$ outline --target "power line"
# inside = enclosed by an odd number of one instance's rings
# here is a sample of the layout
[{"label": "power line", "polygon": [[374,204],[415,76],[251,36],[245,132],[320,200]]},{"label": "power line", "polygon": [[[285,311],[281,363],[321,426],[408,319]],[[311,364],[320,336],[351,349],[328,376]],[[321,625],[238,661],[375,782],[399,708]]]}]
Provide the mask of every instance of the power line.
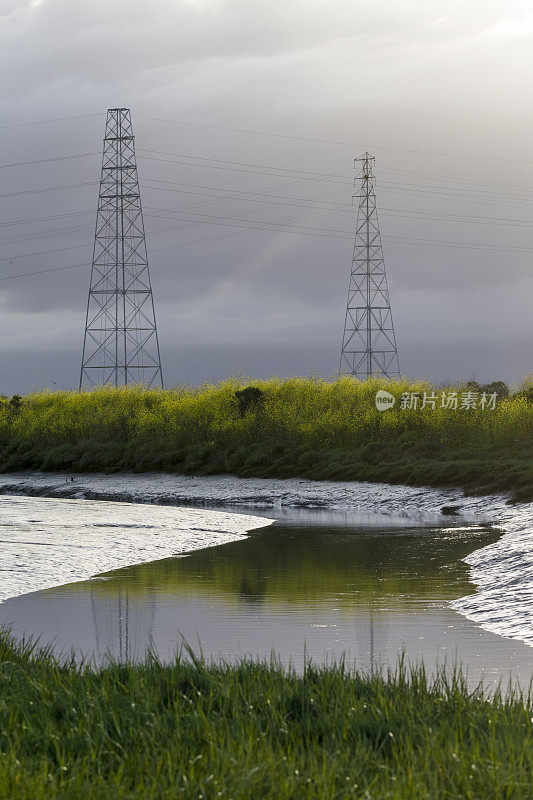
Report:
[{"label": "power line", "polygon": [[[308,182],[309,178],[301,178],[297,179],[293,179],[285,183],[245,193],[245,196],[238,199],[253,200],[259,196],[264,195],[268,192],[281,189],[288,187],[293,187]],[[200,207],[201,208],[211,205],[215,205],[220,202],[219,197],[207,203],[191,203],[177,211],[183,211]],[[277,207],[280,207],[284,204],[279,203],[271,207],[270,211]],[[322,196],[328,196],[332,192],[329,192]]]},{"label": "power line", "polygon": [[79,264],[74,265],[70,265],[59,267],[49,268],[41,270],[36,271],[5,276],[0,276],[0,280],[8,280],[25,277],[36,276],[42,274],[66,270],[74,269],[88,266],[88,262],[84,262]]},{"label": "power line", "polygon": [[[271,167],[265,169],[276,170],[276,172],[268,171],[260,171],[251,169],[247,169],[234,166],[225,166],[214,163],[206,163],[206,164],[187,162],[170,161],[167,159],[163,159],[150,156],[144,156],[144,160],[159,161],[179,165],[198,167],[205,168],[212,170],[227,171],[252,174],[281,177],[287,176],[280,176],[279,171],[282,168]],[[331,180],[328,176],[315,175],[314,177],[305,178],[308,180],[315,180],[326,181]],[[300,177],[306,173],[297,171],[284,170],[284,172],[293,174]],[[233,162],[223,162],[221,163],[229,164]],[[307,173],[312,176],[314,173]]]},{"label": "power line", "polygon": [[[253,230],[280,230],[285,229],[298,230],[309,235],[322,236],[326,233],[341,236],[350,232],[323,228],[315,228],[311,229],[297,226],[290,222],[279,222],[267,220],[256,220],[244,219],[239,216],[239,212],[229,215],[209,215],[196,211],[189,211],[182,209],[150,209],[151,213],[161,219],[174,219],[174,217],[165,217],[166,214],[192,216],[199,217],[195,221],[181,226],[161,229],[158,233],[173,230],[180,230],[187,227],[208,224],[227,226],[230,219],[246,225],[230,223],[230,227],[245,227],[249,224],[254,226]],[[26,254],[1,257],[1,261],[10,261],[82,248],[87,245],[83,244]],[[453,246],[482,248],[490,250],[512,251],[508,247],[486,246],[480,243],[460,243],[441,241],[442,246]],[[24,237],[18,237],[13,240],[3,240],[6,242],[51,235],[71,230],[89,230],[84,225],[74,229],[57,229],[52,231],[29,234]],[[394,241],[415,241],[427,243],[439,243],[439,240],[415,240],[408,237],[396,237]],[[404,217],[403,209],[397,209],[400,213],[393,214],[385,212],[388,216]],[[296,204],[282,202],[273,204],[273,208]],[[326,208],[325,213],[351,209]],[[525,221],[517,221],[514,223],[525,227],[532,227]],[[486,222],[492,224],[500,221],[495,218],[489,218]],[[311,216],[324,216],[324,209],[320,209],[319,213]],[[524,252],[524,248],[518,248],[517,252]],[[302,220],[311,218],[307,214]],[[513,221],[506,221],[502,224],[508,224]],[[420,211],[415,216],[420,217]],[[261,203],[269,200],[260,200]]]},{"label": "power line", "polygon": [[63,252],[74,249],[79,249],[89,246],[85,243],[81,245],[73,245],[65,247],[55,249],[20,255],[16,255],[3,257],[0,257],[0,261],[9,261],[18,260],[24,258],[29,258],[43,255],[54,254],[59,252]]},{"label": "power line", "polygon": [[[493,191],[478,188],[477,191],[468,186],[440,186],[436,185],[407,187],[402,183],[390,179],[386,179],[380,183],[382,188],[398,191],[403,190],[419,193],[436,194],[460,200],[464,197],[473,198],[476,203],[479,197],[484,201],[493,198]],[[143,157],[149,160],[172,164],[244,173],[262,175],[277,175],[277,172],[261,172],[257,170],[230,166],[218,166],[219,163],[223,165],[239,164],[260,169],[281,170],[286,173],[291,173],[288,169],[243,162],[235,162],[227,160],[193,158],[210,162],[205,164],[171,160],[148,157]],[[529,203],[532,201],[526,187],[514,187],[509,184],[491,184],[487,182],[488,187],[497,185],[516,190],[514,192],[500,193],[499,197],[506,201],[512,201]],[[291,171],[296,175],[309,175],[309,181],[317,181],[330,182],[342,185],[338,178],[344,174],[314,173],[303,171]],[[435,183],[435,179],[430,175],[426,175],[426,179]],[[495,201],[490,205],[498,204],[498,197]],[[156,183],[156,179],[146,179]],[[353,185],[346,181],[345,186]],[[445,180],[456,180],[453,178],[445,178]],[[467,181],[471,183],[476,185],[476,181]],[[473,202],[470,199],[464,202]]]},{"label": "power line", "polygon": [[[183,194],[196,194],[200,197],[214,198],[214,202],[225,201],[237,201],[271,204],[274,199],[277,206],[316,207],[322,198],[338,194],[344,190],[340,189],[321,194],[314,197],[296,197],[273,195],[267,197],[267,193],[282,187],[277,186],[251,192],[222,187],[210,186],[185,182],[161,181],[161,183],[179,186]],[[384,205],[381,210],[391,216],[412,216],[420,219],[431,218],[441,218],[451,221],[532,227],[528,220],[504,217],[486,217],[460,214],[434,209],[422,209]],[[0,227],[5,227],[51,221],[95,213],[93,208],[82,211],[0,222]],[[348,212],[353,214],[353,207],[339,202],[326,207],[318,206],[324,210]],[[191,207],[211,205],[212,203],[205,204],[191,204],[180,209],[146,209],[160,212],[177,213]],[[208,192],[191,192],[180,187],[204,189],[232,193],[227,195],[219,195]],[[154,179],[145,179],[150,182],[159,182]],[[42,235],[48,235],[47,231]]]},{"label": "power line", "polygon": [[[166,181],[147,178],[144,182],[151,183],[156,183],[174,186],[179,186],[181,193],[188,194],[196,194],[202,197],[213,197],[222,200],[245,200],[248,198],[239,196],[249,194],[238,190],[228,189],[221,187],[208,186],[201,184],[192,184],[184,182]],[[300,205],[304,207],[309,204],[317,202],[315,198],[299,198],[280,196],[272,196],[272,199],[278,199],[284,201],[279,205]],[[217,191],[228,191],[232,192],[232,196],[211,194],[210,192],[195,192],[180,187],[188,187],[202,189],[207,189]],[[353,211],[353,206],[349,206],[345,203],[338,203],[334,206],[330,206],[330,211]],[[449,215],[450,212],[444,211],[423,209],[419,213],[428,214],[440,214]],[[268,203],[270,201],[259,198],[261,191],[259,191],[254,202]],[[156,186],[148,188],[154,188],[160,191],[173,191]],[[461,199],[460,196],[446,194],[445,196],[455,199]],[[486,221],[497,221],[496,217],[487,217]],[[326,194],[339,194],[342,190],[340,189]],[[460,215],[460,221],[465,221],[465,215]],[[527,221],[521,221],[528,225]],[[510,220],[512,223],[516,220]],[[327,195],[319,195],[322,197]]]},{"label": "power line", "polygon": [[[177,209],[146,208],[146,216],[158,219],[175,219],[175,216],[164,216],[168,214],[177,215],[197,216],[201,218],[185,225],[167,227],[153,231],[151,235],[158,235],[165,232],[173,231],[205,224],[222,224],[231,219],[239,220],[238,214],[222,216],[202,214],[198,212],[189,212]],[[413,217],[417,219],[429,218],[439,222],[462,222],[509,226],[514,226],[532,228],[533,224],[526,221],[500,220],[496,218],[478,219],[442,219],[436,218],[430,213],[424,217],[418,209],[415,214],[404,213],[403,209],[395,209],[391,212],[385,207],[381,215],[397,218]],[[32,238],[41,238],[66,233],[92,231],[92,226],[78,226],[74,228],[61,228],[0,240],[0,243],[7,244],[14,243]],[[28,254],[5,257],[1,259],[10,261],[35,256],[76,249],[86,245],[74,245],[74,246]],[[353,214],[353,208],[320,208],[316,210],[332,213],[339,211],[348,211]],[[264,226],[273,226],[280,227],[290,224],[265,221],[257,222]],[[310,207],[301,204],[293,203],[283,203],[284,206],[297,207]],[[407,237],[395,237],[395,242],[402,238],[409,239]],[[317,232],[331,229],[315,229]],[[258,202],[270,202],[265,199]],[[489,246],[492,251],[496,246]],[[333,233],[344,233],[338,230]],[[309,208],[317,209],[316,205]],[[303,219],[310,219],[308,215]],[[480,243],[475,247],[482,247]],[[321,212],[318,216],[324,216]]]},{"label": "power line", "polygon": [[530,187],[526,186],[520,186],[515,183],[509,184],[493,181],[487,181],[480,179],[471,179],[460,176],[455,176],[443,175],[439,173],[427,173],[402,169],[398,169],[390,167],[380,167],[380,174],[383,172],[390,172],[408,176],[427,178],[431,180],[436,179],[440,179],[448,181],[459,181],[465,183],[482,184],[493,187],[501,187],[515,189],[523,189],[527,191]]},{"label": "power line", "polygon": [[[202,197],[215,198],[216,202],[224,200],[271,204],[271,200],[282,201],[275,204],[299,207],[319,208],[326,210],[353,213],[354,207],[345,203],[340,203],[326,207],[315,205],[324,197],[338,194],[343,190],[337,190],[319,195],[314,198],[298,198],[275,195],[264,199],[260,196],[263,192],[244,192],[223,187],[219,188],[193,184],[182,184],[180,185],[202,188],[213,188],[219,191],[231,191],[233,195],[217,195],[209,193],[198,194]],[[480,216],[457,214],[447,211],[441,211],[437,209],[423,209],[400,206],[381,205],[381,212],[389,216],[410,217],[421,219],[429,218],[441,221],[503,225],[508,226],[532,227],[533,223],[528,220],[504,217]],[[0,223],[0,227],[6,227],[52,221],[79,216],[94,215],[95,209],[87,209],[82,211],[59,214],[45,217],[27,218]],[[179,209],[163,209],[146,206],[146,212],[178,213],[190,207],[211,205],[210,202],[205,204],[192,204]],[[188,194],[197,194],[192,192],[184,192]]]},{"label": "power line", "polygon": [[[209,129],[249,135],[325,144],[329,144],[348,147],[360,150],[361,145],[357,143],[331,139],[323,139],[315,137],[306,137],[273,132],[238,128],[226,126],[180,120],[173,120],[144,115],[137,115],[137,118],[169,124]],[[393,152],[408,153],[439,157],[473,159],[486,161],[519,164],[533,165],[533,161],[504,158],[497,156],[483,156],[478,154],[452,153],[409,148],[404,148],[373,145],[373,149]],[[0,126],[0,130],[37,125],[51,124],[60,122],[101,117],[105,115],[101,113],[75,115],[45,120],[35,120],[17,123],[11,123]]]},{"label": "power line", "polygon": [[[445,185],[441,186],[435,182],[426,186],[423,184],[406,187],[404,182],[395,181],[390,179],[380,182],[380,187],[396,187],[407,188],[423,192],[434,193],[437,189],[439,193],[462,197],[462,196],[479,197],[483,200],[494,195],[494,189],[487,190],[458,186],[454,187]],[[532,192],[527,190],[523,192],[505,192],[499,191],[496,199],[513,200],[532,202],[533,198]]]},{"label": "power line", "polygon": [[[266,195],[266,193],[281,188],[281,186],[275,186],[251,192],[244,192],[237,190],[230,190],[234,194],[229,197],[222,197],[203,193],[199,195],[202,197],[215,197],[210,203],[193,204],[181,209],[172,210],[160,209],[154,209],[157,214],[165,213],[178,214],[192,214],[185,209],[189,208],[202,207],[223,201],[237,201],[269,203],[273,208],[290,205],[301,205],[309,207],[309,203],[316,203],[324,195],[320,195],[315,198],[294,198],[274,197],[266,199],[261,199],[261,195]],[[278,230],[283,229],[298,230],[296,226],[290,222],[285,223],[263,220],[248,220],[240,218],[237,213],[232,215],[220,216],[204,215],[193,212],[191,213],[202,218],[192,223],[185,225],[181,225],[178,229],[204,224],[214,224],[226,226],[228,220],[234,219],[238,222],[243,222],[245,225],[235,225],[231,227],[245,227],[250,223],[253,227],[248,230]],[[500,252],[504,251],[515,252],[530,252],[522,248],[515,249],[505,248],[498,248],[491,246],[487,246],[476,243],[463,243],[429,240],[416,240],[404,237],[388,240],[397,243],[417,242],[415,243],[425,246],[438,244],[448,247],[463,247],[480,249],[481,248]],[[289,170],[285,168],[269,167],[265,167],[269,169],[275,169],[284,173],[295,174],[297,178],[284,185],[292,185],[311,182],[327,178],[328,182],[333,182],[342,185],[339,180],[329,180],[331,178],[341,178],[343,173],[337,175],[329,173],[312,173],[308,171],[303,171]],[[429,215],[439,215],[447,221],[456,221],[460,222],[467,221],[485,221],[481,218],[473,219],[466,219],[462,217],[454,219],[448,212],[441,212],[437,211],[431,212],[424,210],[419,211],[414,209],[410,210],[401,208],[395,216],[404,217],[410,213],[427,219]],[[457,194],[452,190],[450,193],[450,187],[444,187],[444,191],[437,191],[433,188],[429,189],[425,188],[408,187],[394,182],[388,182],[392,184],[389,188],[402,191],[414,191],[423,194],[438,194],[450,199],[457,199]],[[77,188],[96,184],[94,182],[83,184],[77,184],[65,186],[43,187],[39,189],[29,190],[1,195],[5,197],[18,196],[26,194],[30,194],[43,192]],[[50,250],[46,250],[20,256],[11,256],[2,258],[1,260],[8,261],[42,255],[52,254],[82,247],[86,245],[76,245],[67,247]],[[328,235],[328,231],[336,236],[334,237],[343,237],[346,232],[340,231],[333,231],[330,229],[311,229],[304,230],[301,226],[299,232],[308,235],[321,236]],[[190,186],[196,186],[201,189],[213,189],[216,191],[226,191],[225,189],[214,187],[199,186],[195,184],[187,184],[179,182],[167,181],[162,181],[155,179],[146,179],[151,183],[159,183],[167,185]],[[526,221],[514,220],[505,220],[490,217],[486,221],[488,222],[502,224],[513,224],[525,227],[531,227]],[[262,169],[266,165],[255,165],[248,162],[238,162],[226,160],[210,159],[202,159],[209,161],[224,164],[232,164],[246,166],[257,166]],[[45,218],[37,218],[45,220],[64,217],[78,215],[91,212],[74,212],[70,214],[62,215],[56,215]],[[51,232],[42,232],[29,235],[21,238],[38,238],[41,236],[53,235],[54,231]],[[338,210],[351,210],[339,204],[339,208],[331,207],[324,210],[328,213]],[[190,242],[180,243],[171,247],[189,246],[206,240],[202,239],[197,242]],[[161,191],[174,191],[157,186],[153,187]],[[20,220],[8,223],[3,223],[1,225],[20,224]],[[466,200],[459,194],[459,199],[464,202],[474,202],[471,200]],[[90,154],[81,154],[77,156],[70,156],[64,158],[75,158]],[[343,190],[326,193],[329,195],[338,193]],[[271,203],[270,200],[281,200],[282,202]],[[459,191],[469,192],[468,187],[465,191],[461,186]],[[157,233],[160,233],[166,230],[173,230],[173,228],[166,228]],[[526,198],[508,198],[503,199],[511,199],[521,200]],[[20,162],[30,164],[35,162]],[[79,231],[85,228],[78,228]],[[311,207],[316,209],[316,205]],[[151,152],[160,152],[158,151],[148,151]],[[389,213],[390,217],[394,215]],[[308,216],[303,219],[310,218]]]},{"label": "power line", "polygon": [[[190,158],[199,161],[205,161],[213,163],[218,163],[227,164],[265,169],[273,169],[290,174],[307,175],[315,177],[335,177],[339,173],[318,173],[315,171],[297,170],[280,167],[273,165],[258,164],[251,162],[243,162],[225,159],[216,159],[208,157],[199,157],[186,154],[180,154],[139,148],[137,152],[146,153],[150,153],[158,155],[168,155],[177,158]],[[172,163],[181,164],[181,161],[170,161],[166,159],[156,159],[149,156],[145,156],[141,158],[149,160],[165,161],[165,163]],[[351,172],[351,170],[343,170],[343,172]]]},{"label": "power line", "polygon": [[17,192],[13,192],[0,195],[0,198],[6,198],[41,193],[52,191],[66,190],[78,188],[82,188],[97,185],[97,182],[91,181],[92,182],[81,183],[70,185],[62,186],[46,187],[29,190],[25,190]]},{"label": "power line", "polygon": [[[389,244],[441,247],[450,247],[462,249],[476,249],[494,252],[511,252],[529,255],[533,253],[533,248],[525,248],[485,245],[481,243],[459,242],[444,240],[423,240],[407,237],[384,237],[384,241]],[[279,228],[261,228],[254,226],[236,232],[198,239],[193,241],[183,242],[151,250],[152,253],[164,252],[178,248],[201,244],[251,233],[272,230],[279,232]],[[88,266],[88,261],[79,264],[56,267],[24,273],[19,273],[6,276],[0,276],[0,281],[35,276],[48,273],[79,268]],[[321,234],[315,234],[321,238],[352,239],[352,233],[347,232],[339,232],[335,235]],[[299,230],[302,235],[310,235]]]},{"label": "power line", "polygon": [[[513,225],[521,227],[531,227],[529,222],[522,220],[513,220],[490,217],[485,219],[481,218],[466,218],[462,215],[460,218],[454,217],[446,212],[429,212],[425,210],[409,209],[394,209],[397,213],[392,213],[388,210],[384,212],[389,216],[395,216],[401,218],[408,216],[413,216],[420,219],[433,219],[437,221],[458,222],[467,222],[486,223],[504,225]],[[280,187],[270,187],[269,189],[250,193],[239,192],[231,197],[220,197],[215,195],[214,203],[218,203],[222,200],[239,200],[267,203],[272,206],[272,210],[277,207],[284,206],[293,206],[317,208],[316,203],[320,200],[320,197],[338,193],[337,191],[327,193],[327,195],[320,195],[316,198],[299,200],[298,198],[279,198],[282,202],[273,203],[268,199],[263,199],[259,196],[266,191],[271,191],[275,188]],[[174,229],[182,229],[186,227],[195,226],[199,224],[221,224],[219,220],[239,219],[238,213],[229,216],[219,217],[210,216],[209,218],[204,217],[190,224],[182,225]],[[2,260],[10,261],[40,255],[44,255],[85,246],[83,245],[76,245],[54,250],[47,250],[29,254],[4,257]],[[54,231],[48,231],[30,234],[25,237],[19,237],[19,240],[23,238],[36,238],[48,236],[58,233],[65,229],[57,229]],[[181,214],[191,214],[185,208],[172,210],[168,209],[154,209],[155,213],[161,215],[162,213]],[[267,225],[276,226],[274,230],[278,229],[285,224],[262,220],[259,222],[249,221],[262,226],[260,229],[268,230]],[[338,210],[351,211],[351,209],[340,204],[337,208],[333,206],[325,209],[326,213],[333,213]],[[173,182],[161,181],[164,183],[170,183],[173,185],[188,185],[195,186],[195,184],[184,184]],[[200,206],[200,207],[212,204],[212,203],[202,204],[193,204],[192,208]],[[74,212],[74,215],[92,213],[90,210],[86,212]],[[5,244],[11,241],[17,241],[17,238],[4,240]],[[213,195],[202,193],[201,197],[212,197]],[[297,180],[297,183],[306,182],[308,179]],[[215,187],[209,187],[199,186],[199,188],[217,188]],[[69,216],[71,215],[54,215],[57,217]],[[316,204],[309,207],[309,202]],[[75,230],[85,230],[85,228],[78,228]],[[275,196],[271,200],[279,200]],[[2,224],[17,224],[15,222]],[[166,228],[163,230],[172,230],[172,228]],[[341,230],[337,234],[342,234]],[[291,202],[295,200],[298,202]],[[246,220],[239,220],[246,222]]]},{"label": "power line", "polygon": [[[200,224],[215,224],[227,227],[229,220],[235,219],[237,223],[242,222],[261,227],[253,229],[262,230],[278,230],[287,227],[291,227],[296,230],[296,226],[286,223],[278,223],[267,221],[246,220],[233,215],[215,217],[195,212],[178,212],[202,217],[202,219],[196,220],[190,225],[180,227],[188,227]],[[86,243],[79,245],[72,245],[65,247],[26,254],[0,257],[0,261],[10,261],[44,255],[54,254],[60,252],[87,247]],[[343,234],[343,231],[333,231],[330,229],[306,229],[302,227],[299,230],[315,236],[324,236],[324,231],[335,234]],[[243,228],[242,224],[229,224],[230,227]],[[176,228],[169,228],[168,230],[172,230]]]},{"label": "power line", "polygon": [[105,116],[101,113],[94,114],[80,115],[44,120],[37,120],[18,123],[13,123],[0,126],[0,130],[5,129],[30,126],[35,125],[40,125],[66,121],[84,119]]},{"label": "power line", "polygon": [[58,228],[49,230],[23,234],[18,236],[0,239],[0,244],[13,244],[19,242],[24,242],[33,239],[47,238],[51,236],[68,234],[76,232],[93,230],[93,226],[74,226],[76,227]]},{"label": "power line", "polygon": [[[260,169],[281,171],[285,173],[297,175],[309,175],[309,181],[316,181],[333,182],[341,185],[338,179],[345,173],[319,173],[300,170],[291,170],[270,165],[214,159],[208,159],[191,156],[183,156],[183,158],[194,158],[195,162],[206,161],[210,163],[194,163],[190,161],[180,161],[144,156],[143,159],[184,166],[188,166],[251,174],[276,176],[279,172],[259,172]],[[493,195],[493,190],[478,188],[476,192],[473,187],[465,186],[435,186],[431,184],[427,186],[411,186],[408,190],[431,193],[437,193],[449,194],[453,192],[464,195],[479,195],[484,199]],[[493,184],[486,182],[479,182],[491,186],[505,187],[515,191],[499,194],[506,199],[531,201],[528,187],[519,187],[509,184]],[[404,183],[387,178],[379,183],[382,188],[389,188],[404,187]],[[435,183],[438,178],[429,174],[419,173],[425,180]],[[239,167],[257,167],[258,169],[243,169]],[[443,177],[449,182],[457,179]],[[403,172],[385,169],[384,172]],[[352,185],[351,181],[346,181],[345,186]],[[240,166],[219,166],[219,164],[226,165],[240,165]],[[476,187],[476,181],[467,181],[471,183]],[[158,152],[156,151],[143,151],[147,152]]]},{"label": "power line", "polygon": [[[225,131],[250,135],[327,144],[339,145],[361,150],[362,145],[346,141],[297,136],[257,130],[244,129],[179,120],[172,120],[142,115],[137,115],[139,119],[143,119],[171,124]],[[373,149],[386,151],[443,157],[498,161],[506,163],[525,164],[533,164],[533,161],[510,159],[492,156],[484,156],[468,154],[437,152],[424,150],[393,147],[387,147],[372,145]]]},{"label": "power line", "polygon": [[[229,164],[242,167],[251,167],[262,169],[275,170],[282,173],[298,175],[307,175],[319,178],[332,178],[337,177],[339,173],[319,173],[314,171],[289,169],[270,164],[259,164],[252,162],[243,162],[226,159],[216,159],[211,157],[197,156],[190,154],[176,153],[142,148],[138,148],[137,152],[163,156],[170,156],[174,159],[191,159],[195,162],[204,161],[209,163],[209,167],[213,164]],[[430,181],[443,180],[448,181],[458,181],[475,185],[483,184],[490,187],[501,187],[510,189],[515,192],[523,189],[526,193],[529,187],[490,181],[484,181],[480,179],[469,179],[458,176],[448,176],[439,174],[418,172],[409,170],[401,170],[389,167],[381,167],[381,172],[420,177]],[[99,153],[91,152],[64,156],[50,157],[26,161],[0,164],[0,169],[28,166],[99,156]],[[147,156],[141,156],[142,159],[150,160],[179,165],[194,166],[208,166],[204,164],[189,163],[189,161],[154,158]],[[468,187],[459,187],[460,190],[468,190]]]},{"label": "power line", "polygon": [[499,206],[510,207],[517,205],[523,207],[527,207],[533,201],[526,201],[525,198],[518,198],[512,203],[513,198],[508,198],[504,197],[500,203],[497,196],[492,203],[490,199],[493,195],[489,194],[485,197],[481,197],[475,198],[475,196],[468,197],[440,190],[421,189],[416,187],[398,186],[384,186],[388,191],[403,192],[408,192],[416,194],[427,195],[440,196],[451,201],[477,205]]},{"label": "power line", "polygon": [[95,209],[89,209],[85,211],[72,212],[48,216],[49,217],[30,218],[19,220],[9,221],[0,223],[0,227],[5,227],[14,225],[29,224],[37,222],[49,221],[64,218],[75,216],[79,216],[87,214],[95,214]]},{"label": "power line", "polygon": [[[283,173],[298,175],[307,175],[319,178],[330,178],[337,177],[339,173],[321,173],[305,170],[297,170],[265,164],[259,164],[252,162],[243,162],[226,159],[217,159],[209,157],[140,148],[136,152],[163,156],[164,155],[171,156],[175,159],[191,159],[195,162],[202,161],[210,162],[208,165],[192,163],[188,161],[153,158],[149,156],[141,156],[141,159],[156,161],[178,165],[195,166],[210,166],[214,164],[226,164],[272,170]],[[506,184],[499,182],[491,182],[478,179],[469,179],[457,176],[447,176],[438,174],[417,172],[408,170],[400,170],[388,167],[382,167],[381,172],[389,172],[403,175],[420,177],[427,180],[434,181],[438,179],[448,181],[459,181],[476,185],[482,184],[492,187],[503,187],[518,191],[522,189],[527,192],[528,186],[518,187],[514,184]],[[0,169],[37,165],[47,163],[99,156],[99,153],[91,152],[64,156],[50,157],[26,161],[0,164]],[[458,187],[462,190],[469,187]]]},{"label": "power line", "polygon": [[[335,177],[340,173],[319,173],[315,171],[296,170],[280,167],[270,164],[259,164],[251,162],[242,162],[225,159],[215,159],[210,157],[196,156],[189,154],[175,153],[148,149],[138,148],[137,153],[148,153],[160,156],[171,156],[177,159],[192,159],[196,161],[204,161],[212,163],[217,163],[259,168],[260,169],[272,169],[287,173],[302,174],[328,178]],[[403,170],[381,166],[378,174],[389,172],[409,176],[414,176],[433,181],[438,179],[448,181],[457,181],[476,185],[483,184],[492,187],[502,187],[517,190],[529,191],[529,187],[503,183],[478,179],[470,179],[459,176],[450,176],[433,173],[428,173]],[[152,158],[148,156],[141,156],[142,159],[150,160],[179,165],[185,164],[189,166],[195,165],[180,160],[176,161],[159,158]]]},{"label": "power line", "polygon": [[52,157],[29,161],[0,164],[0,169],[6,168],[26,166],[35,165],[52,162],[70,160],[88,157],[97,156],[97,153],[85,153],[75,155]]}]

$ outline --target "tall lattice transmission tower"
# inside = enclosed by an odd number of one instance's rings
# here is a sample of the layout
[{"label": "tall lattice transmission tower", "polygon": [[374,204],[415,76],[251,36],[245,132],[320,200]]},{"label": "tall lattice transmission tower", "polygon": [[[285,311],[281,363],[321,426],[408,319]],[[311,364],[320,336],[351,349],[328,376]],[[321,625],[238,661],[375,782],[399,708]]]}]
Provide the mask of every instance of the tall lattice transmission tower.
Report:
[{"label": "tall lattice transmission tower", "polygon": [[399,364],[389,296],[375,196],[373,167],[375,158],[367,153],[354,161],[361,167],[356,178],[356,186],[360,181],[360,188],[357,221],[339,372],[362,378],[384,376],[388,378],[399,376]]},{"label": "tall lattice transmission tower", "polygon": [[106,124],[93,256],[86,320],[79,388],[141,384],[147,387],[163,386],[159,346],[147,254],[130,110],[125,108],[108,109]]}]

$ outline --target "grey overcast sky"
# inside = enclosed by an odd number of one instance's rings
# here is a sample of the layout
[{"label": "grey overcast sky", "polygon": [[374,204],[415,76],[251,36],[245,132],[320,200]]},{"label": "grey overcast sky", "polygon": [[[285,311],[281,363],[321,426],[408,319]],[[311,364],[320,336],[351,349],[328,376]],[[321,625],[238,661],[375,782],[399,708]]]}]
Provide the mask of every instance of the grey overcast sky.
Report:
[{"label": "grey overcast sky", "polygon": [[[504,379],[514,383],[533,370],[533,252],[532,131],[533,2],[478,0],[181,0],[0,0],[0,180],[0,392],[11,393],[45,386],[74,387],[78,379],[106,108],[125,105],[132,110],[153,287],[166,383],[198,383],[240,371],[246,375],[333,373],[338,365],[355,221],[351,202],[354,158],[366,149],[376,155],[376,191],[402,372],[414,377]],[[70,265],[80,266],[30,277],[10,277]]]}]

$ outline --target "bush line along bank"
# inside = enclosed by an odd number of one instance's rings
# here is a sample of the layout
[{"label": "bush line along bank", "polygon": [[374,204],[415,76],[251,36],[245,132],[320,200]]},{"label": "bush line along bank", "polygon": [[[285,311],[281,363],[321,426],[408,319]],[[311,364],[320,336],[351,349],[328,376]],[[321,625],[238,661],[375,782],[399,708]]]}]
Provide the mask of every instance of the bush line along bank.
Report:
[{"label": "bush line along bank", "polygon": [[[495,408],[440,408],[440,401],[433,407],[400,408],[402,393],[443,393],[424,383],[376,380],[358,382],[346,377],[333,382],[296,378],[253,381],[253,392],[248,392],[241,381],[233,379],[196,388],[180,387],[169,390],[148,390],[141,388],[101,389],[91,392],[36,392],[20,398],[0,399],[0,469],[4,471],[27,469],[84,471],[139,471],[166,470],[191,474],[231,473],[242,476],[381,481],[417,485],[456,486],[475,491],[508,491],[514,499],[533,500],[533,406],[530,389],[498,401]],[[383,412],[376,409],[375,394],[381,388],[396,396],[395,406]]]}]

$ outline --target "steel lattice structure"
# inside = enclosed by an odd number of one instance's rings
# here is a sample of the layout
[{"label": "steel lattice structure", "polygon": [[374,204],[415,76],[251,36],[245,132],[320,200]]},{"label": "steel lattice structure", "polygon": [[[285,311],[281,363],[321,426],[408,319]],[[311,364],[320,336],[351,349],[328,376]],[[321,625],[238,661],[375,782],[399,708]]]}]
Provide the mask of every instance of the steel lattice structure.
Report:
[{"label": "steel lattice structure", "polygon": [[141,384],[147,387],[163,386],[159,346],[150,279],[130,111],[124,108],[108,109],[107,115],[93,256],[86,320],[79,388]]},{"label": "steel lattice structure", "polygon": [[356,230],[339,372],[361,378],[384,376],[388,378],[400,376],[399,363],[390,304],[374,188],[375,181],[373,170],[375,158],[366,153],[355,161],[355,165],[360,164],[360,170],[355,180],[360,183],[360,190]]}]

